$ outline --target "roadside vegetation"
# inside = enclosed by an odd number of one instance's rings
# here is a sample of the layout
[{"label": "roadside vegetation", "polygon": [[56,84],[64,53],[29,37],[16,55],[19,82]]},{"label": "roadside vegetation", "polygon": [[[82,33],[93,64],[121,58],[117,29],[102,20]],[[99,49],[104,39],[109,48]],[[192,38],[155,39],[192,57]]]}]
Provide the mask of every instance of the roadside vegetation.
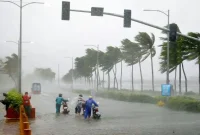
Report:
[{"label": "roadside vegetation", "polygon": [[[167,97],[159,96],[161,94],[157,94],[161,92],[154,92],[154,95],[153,93],[148,91],[139,92],[133,92],[125,90],[116,91],[118,90],[102,91],[102,90],[96,92],[95,96],[105,98],[122,101],[131,102],[145,103],[156,104],[160,101],[161,101],[164,103],[164,107],[174,110],[179,111],[200,112],[200,98],[196,93],[196,98],[194,98],[194,95],[190,96],[190,95],[185,94],[185,96],[175,96],[169,97],[167,100]],[[92,91],[88,90],[75,90],[72,92],[79,93],[86,95],[90,95]]]}]

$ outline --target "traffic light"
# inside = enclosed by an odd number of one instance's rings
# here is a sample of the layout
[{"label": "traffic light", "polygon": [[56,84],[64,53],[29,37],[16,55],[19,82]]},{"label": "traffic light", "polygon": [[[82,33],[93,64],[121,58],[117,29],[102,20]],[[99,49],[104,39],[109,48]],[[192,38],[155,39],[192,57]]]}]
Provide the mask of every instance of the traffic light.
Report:
[{"label": "traffic light", "polygon": [[124,27],[130,28],[131,26],[131,10],[126,10],[125,8],[124,13]]},{"label": "traffic light", "polygon": [[92,7],[91,10],[91,16],[103,16],[104,8],[98,7]]},{"label": "traffic light", "polygon": [[170,30],[169,35],[169,41],[174,42],[176,41],[177,36],[177,32],[178,28],[176,24],[174,23],[172,24],[170,24],[169,29]]},{"label": "traffic light", "polygon": [[62,1],[62,20],[70,20],[70,2]]}]

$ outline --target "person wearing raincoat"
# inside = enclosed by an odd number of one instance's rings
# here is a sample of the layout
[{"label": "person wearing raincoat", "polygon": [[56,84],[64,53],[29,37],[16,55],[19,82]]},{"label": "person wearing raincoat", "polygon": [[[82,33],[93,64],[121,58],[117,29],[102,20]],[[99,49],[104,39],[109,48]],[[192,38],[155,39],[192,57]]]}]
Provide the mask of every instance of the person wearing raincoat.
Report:
[{"label": "person wearing raincoat", "polygon": [[5,104],[6,115],[3,117],[7,117],[7,112],[10,105],[10,102],[7,98],[8,95],[5,93],[3,93],[3,96],[6,98],[4,100],[0,100],[0,101],[4,106]]},{"label": "person wearing raincoat", "polygon": [[90,119],[91,114],[92,104],[93,104],[98,107],[98,104],[93,100],[92,96],[89,96],[89,98],[85,103],[85,109],[84,118],[87,119],[87,118]]},{"label": "person wearing raincoat", "polygon": [[[82,107],[84,106],[82,105],[86,102],[83,100],[83,98],[82,94],[80,94],[78,100],[76,104],[75,111],[76,114],[80,115]],[[84,109],[83,107],[83,111],[84,113]]]},{"label": "person wearing raincoat", "polygon": [[58,94],[60,95],[56,98],[55,102],[56,100],[56,113],[60,113],[60,107],[61,109],[62,102],[67,102],[69,100],[65,100],[62,96],[62,94]]}]

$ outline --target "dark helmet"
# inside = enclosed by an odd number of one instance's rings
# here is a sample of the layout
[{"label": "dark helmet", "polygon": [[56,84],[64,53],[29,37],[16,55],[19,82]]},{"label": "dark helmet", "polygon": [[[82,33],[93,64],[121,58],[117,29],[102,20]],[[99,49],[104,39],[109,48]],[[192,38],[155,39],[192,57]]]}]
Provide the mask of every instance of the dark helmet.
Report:
[{"label": "dark helmet", "polygon": [[83,97],[82,93],[81,95],[80,93],[79,97]]},{"label": "dark helmet", "polygon": [[60,92],[59,97],[62,97],[62,94]]}]

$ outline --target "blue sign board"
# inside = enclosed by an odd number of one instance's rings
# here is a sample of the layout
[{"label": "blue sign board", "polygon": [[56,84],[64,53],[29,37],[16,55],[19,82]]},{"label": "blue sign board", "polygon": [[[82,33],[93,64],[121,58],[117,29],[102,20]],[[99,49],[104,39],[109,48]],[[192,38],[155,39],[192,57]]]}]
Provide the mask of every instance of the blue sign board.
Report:
[{"label": "blue sign board", "polygon": [[171,96],[171,85],[169,84],[162,84],[161,87],[161,92],[162,96]]}]

